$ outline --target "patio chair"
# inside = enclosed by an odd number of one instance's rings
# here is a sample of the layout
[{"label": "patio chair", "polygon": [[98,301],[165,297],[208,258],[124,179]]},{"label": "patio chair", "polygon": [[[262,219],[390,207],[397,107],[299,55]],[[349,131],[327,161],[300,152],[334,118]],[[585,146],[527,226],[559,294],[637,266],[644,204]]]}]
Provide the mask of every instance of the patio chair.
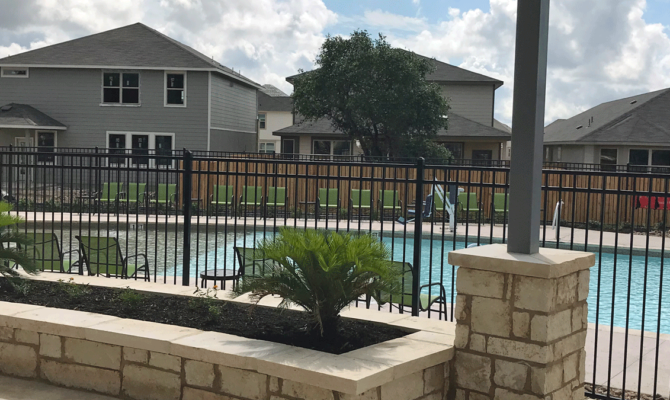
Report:
[{"label": "patio chair", "polygon": [[461,215],[466,214],[474,213],[479,214],[481,208],[481,204],[477,200],[477,195],[473,191],[469,193],[459,193],[458,200],[458,209]]},{"label": "patio chair", "polygon": [[234,208],[235,204],[235,198],[233,192],[234,188],[233,186],[219,185],[214,185],[210,203],[214,208],[214,213],[218,214],[219,207],[223,206],[225,210],[225,214],[227,217],[229,208]]},{"label": "patio chair", "polygon": [[[53,233],[27,233],[26,236],[33,242],[26,246],[18,245],[18,249],[24,249],[28,257],[32,258],[40,271],[70,273],[73,267],[79,268],[81,264],[80,253],[78,249],[71,250],[66,252],[62,252],[57,235]],[[73,262],[69,256],[67,260],[65,255],[75,253],[77,253],[76,260]]]},{"label": "patio chair", "polygon": [[262,211],[263,199],[262,190],[262,186],[243,186],[243,193],[240,197],[239,206],[241,211],[242,209],[245,214],[247,207],[253,207],[255,215],[256,208]]},{"label": "patio chair", "polygon": [[339,190],[336,188],[319,188],[319,195],[317,199],[317,212],[320,212],[320,208],[325,208],[326,212],[326,216],[328,216],[329,211],[336,212],[340,209],[341,203],[339,196]]},{"label": "patio chair", "polygon": [[[75,236],[79,243],[83,261],[87,268],[89,275],[102,275],[108,277],[133,278],[137,278],[140,272],[144,272],[144,280],[149,281],[148,261],[146,255],[141,253],[126,257],[123,256],[118,240],[114,237]],[[143,257],[143,263],[138,263],[132,264],[128,262],[131,259],[135,259],[137,263]]]},{"label": "patio chair", "polygon": [[[427,219],[431,217],[434,208],[433,199],[433,195],[429,194],[426,199],[423,203],[422,218]],[[407,209],[407,221],[403,217],[399,217],[397,221],[404,226],[407,223],[415,221],[416,215],[416,209]]]},{"label": "patio chair", "polygon": [[147,197],[146,188],[146,183],[129,183],[127,192],[119,192],[120,201],[122,206],[126,207],[126,211],[130,208],[131,204],[138,212],[143,203],[145,206]]},{"label": "patio chair", "polygon": [[235,246],[234,249],[238,262],[238,267],[236,270],[230,269],[213,269],[204,271],[200,274],[201,282],[201,286],[204,287],[207,281],[232,281],[236,282],[244,276],[259,276],[264,274],[266,270],[272,267],[273,260],[262,259],[259,251],[254,248],[239,247]]},{"label": "patio chair", "polygon": [[166,209],[166,213],[169,213],[169,210],[174,206],[176,209],[177,201],[177,184],[158,184],[157,188],[157,192],[155,193],[155,197],[150,200],[150,205],[158,207],[163,205]]},{"label": "patio chair", "polygon": [[367,212],[370,217],[372,213],[372,201],[371,190],[351,189],[351,196],[349,202],[349,217],[363,215]]},{"label": "patio chair", "polygon": [[504,215],[509,215],[509,201],[507,197],[506,193],[494,193],[493,202],[493,212],[492,219],[494,224],[498,214],[502,214],[504,219]]},{"label": "patio chair", "polygon": [[273,209],[275,216],[278,208],[283,208],[285,214],[287,206],[286,187],[268,187],[267,195],[267,199],[265,203],[266,211],[269,209]]},{"label": "patio chair", "polygon": [[444,197],[447,201],[443,200],[442,196],[436,193],[433,197],[435,218],[440,220],[444,218],[444,214],[448,212],[447,202],[449,198],[449,192],[444,193]]},{"label": "patio chair", "polygon": [[115,207],[115,213],[118,214],[119,198],[120,194],[123,190],[123,182],[112,182],[110,183],[104,182],[102,191],[98,194],[100,194],[98,201],[101,204],[106,204],[108,205],[113,203]]},{"label": "patio chair", "polygon": [[[392,261],[392,267],[398,270],[399,274],[399,279],[401,280],[402,294],[393,296],[387,293],[380,293],[380,297],[382,304],[389,303],[399,309],[412,308],[412,292],[414,275],[413,274],[413,268],[411,264],[407,262]],[[439,283],[431,283],[420,286],[419,307],[419,311],[434,311],[444,315],[445,321],[447,312],[446,301],[446,292],[443,285]],[[423,293],[423,289],[435,287],[431,293]],[[439,310],[434,310],[430,308],[435,304],[439,304]],[[435,294],[436,290],[439,294]]]},{"label": "patio chair", "polygon": [[378,200],[380,215],[380,219],[383,219],[386,213],[386,212],[390,211],[392,213],[392,217],[394,217],[402,214],[402,201],[400,201],[399,194],[397,190],[379,190],[379,196]]}]

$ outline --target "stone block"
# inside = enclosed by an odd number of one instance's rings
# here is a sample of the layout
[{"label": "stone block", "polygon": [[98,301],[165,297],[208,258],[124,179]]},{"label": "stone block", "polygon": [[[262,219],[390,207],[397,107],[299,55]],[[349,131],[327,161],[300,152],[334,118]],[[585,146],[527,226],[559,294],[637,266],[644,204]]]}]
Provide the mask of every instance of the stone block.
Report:
[{"label": "stone block", "polygon": [[0,326],[0,341],[9,341],[13,340],[13,337],[14,329],[9,327],[4,327]]},{"label": "stone block", "polygon": [[179,357],[157,352],[150,352],[149,365],[158,368],[178,372],[181,370],[181,358]]},{"label": "stone block", "polygon": [[61,358],[62,354],[62,346],[61,337],[59,336],[42,333],[40,335],[40,346],[39,353],[41,356],[55,358]]},{"label": "stone block", "polygon": [[548,316],[542,315],[535,315],[531,322],[531,340],[542,342],[550,342],[557,339],[568,336],[572,333],[571,308]]},{"label": "stone block", "polygon": [[39,333],[37,332],[20,329],[16,329],[14,337],[16,341],[22,343],[35,345],[39,345]]},{"label": "stone block", "polygon": [[579,382],[583,384],[584,382],[585,384],[586,366],[585,368],[586,351],[583,349],[580,353],[580,357],[578,366],[579,372]]},{"label": "stone block", "polygon": [[554,352],[552,346],[543,346],[535,344],[519,342],[514,340],[490,337],[487,343],[487,352],[490,354],[516,359],[540,363],[547,363],[552,361],[554,357]]},{"label": "stone block", "polygon": [[182,400],[238,400],[225,395],[222,395],[207,391],[188,387],[184,387]]},{"label": "stone block", "polygon": [[556,302],[556,279],[546,279],[521,276],[514,276],[514,294],[515,300],[514,304],[516,308],[521,309],[545,312],[549,312],[554,309]]},{"label": "stone block", "polygon": [[584,400],[585,398],[585,391],[584,387],[578,387],[574,389],[573,388],[572,400]]},{"label": "stone block", "polygon": [[590,272],[588,269],[579,272],[578,281],[578,294],[577,301],[583,301],[587,299],[589,291],[590,279]]},{"label": "stone block", "polygon": [[456,298],[456,304],[454,312],[455,313],[455,317],[457,321],[463,321],[467,319],[468,315],[466,308],[467,302],[467,297],[464,295],[459,294]]},{"label": "stone block", "polygon": [[64,343],[65,357],[73,362],[105,368],[120,370],[121,356],[121,347],[86,340],[69,338],[64,338]]},{"label": "stone block", "polygon": [[473,297],[472,302],[472,309],[470,323],[471,328],[473,332],[488,334],[503,337],[509,337],[511,330],[511,309],[508,301],[478,297]]},{"label": "stone block", "polygon": [[475,355],[457,351],[455,355],[454,365],[455,371],[455,382],[458,387],[467,389],[476,390],[482,392],[488,392],[491,385],[491,359],[488,357]]},{"label": "stone block", "polygon": [[181,382],[180,375],[173,373],[159,370],[144,366],[134,364],[124,365],[123,374],[123,384],[122,391],[124,395],[137,400],[179,400],[181,395]]},{"label": "stone block", "polygon": [[119,395],[121,383],[120,372],[116,371],[81,365],[61,363],[56,361],[46,360],[42,359],[40,365],[41,378],[55,384],[72,388],[84,389],[115,396]]},{"label": "stone block", "polygon": [[470,328],[466,325],[458,324],[455,329],[455,333],[454,348],[466,348],[468,343]]},{"label": "stone block", "polygon": [[334,396],[333,391],[311,385],[288,380],[283,380],[282,389],[282,394],[292,397],[307,400],[334,400]]},{"label": "stone block", "polygon": [[483,335],[477,334],[472,334],[470,337],[470,349],[474,351],[479,352],[486,353],[486,339]]},{"label": "stone block", "polygon": [[495,370],[494,381],[498,387],[499,386],[520,391],[524,389],[526,382],[529,368],[528,365],[520,363],[516,363],[500,360],[495,360]]},{"label": "stone block", "polygon": [[424,394],[431,393],[438,390],[442,390],[444,383],[444,366],[441,364],[430,368],[425,369],[423,378],[424,382]]},{"label": "stone block", "polygon": [[579,306],[572,309],[572,332],[575,332],[580,330],[584,328],[583,321],[583,306]]},{"label": "stone block", "polygon": [[577,299],[578,273],[575,273],[559,278],[557,282],[557,305],[559,307],[573,304]]},{"label": "stone block", "polygon": [[465,400],[466,398],[466,394],[464,390],[458,389],[457,389],[455,393],[455,400]]},{"label": "stone block", "polygon": [[280,393],[281,388],[280,386],[280,382],[278,377],[270,376],[269,384],[269,388],[270,392],[276,393]]},{"label": "stone block", "polygon": [[475,392],[470,392],[469,395],[469,400],[490,400],[490,396],[488,395],[482,394]]},{"label": "stone block", "polygon": [[9,375],[21,377],[36,377],[37,359],[37,355],[34,348],[29,346],[4,343],[0,343],[0,372]]},{"label": "stone block", "polygon": [[146,364],[148,364],[149,354],[148,350],[137,349],[129,347],[123,347],[123,357],[125,361]]},{"label": "stone block", "polygon": [[[572,400],[573,390],[570,384],[562,387],[558,390],[552,394],[552,400]],[[582,388],[582,392],[584,391]]]},{"label": "stone block", "polygon": [[582,319],[582,324],[584,328],[588,328],[588,314],[589,310],[588,307],[588,303],[585,303],[583,306]]},{"label": "stone block", "polygon": [[378,388],[373,388],[369,390],[357,395],[346,394],[344,393],[338,393],[339,397],[339,400],[379,400]]},{"label": "stone block", "polygon": [[212,388],[214,383],[215,374],[214,373],[214,364],[191,360],[185,360],[184,367],[186,384],[188,385]]},{"label": "stone block", "polygon": [[423,381],[422,370],[415,373],[398,379],[396,379],[381,386],[381,400],[411,400],[420,398],[423,394]]},{"label": "stone block", "polygon": [[564,384],[578,377],[578,364],[579,360],[580,352],[576,352],[567,357],[563,361],[563,374]]},{"label": "stone block", "polygon": [[504,288],[504,274],[493,272],[477,270],[461,267],[457,273],[457,292],[462,294],[501,299],[503,298]]},{"label": "stone block", "polygon": [[513,332],[514,336],[521,338],[525,338],[526,339],[530,337],[530,318],[528,313],[522,312],[513,312]]},{"label": "stone block", "polygon": [[580,349],[584,348],[586,336],[586,331],[580,331],[569,336],[553,344],[553,357],[557,360],[562,358]]},{"label": "stone block", "polygon": [[541,397],[539,397],[529,394],[523,394],[517,393],[501,388],[497,388],[495,391],[495,395],[494,399],[497,400],[546,400]]},{"label": "stone block", "polygon": [[[255,372],[218,365],[217,368],[221,378],[220,385],[221,383],[220,391],[228,394],[253,400],[264,400],[267,395],[267,375],[259,374]],[[283,381],[285,386],[287,381]]]},{"label": "stone block", "polygon": [[546,367],[531,367],[531,389],[533,393],[540,395],[546,395],[562,387],[563,385],[563,364],[559,362]]}]

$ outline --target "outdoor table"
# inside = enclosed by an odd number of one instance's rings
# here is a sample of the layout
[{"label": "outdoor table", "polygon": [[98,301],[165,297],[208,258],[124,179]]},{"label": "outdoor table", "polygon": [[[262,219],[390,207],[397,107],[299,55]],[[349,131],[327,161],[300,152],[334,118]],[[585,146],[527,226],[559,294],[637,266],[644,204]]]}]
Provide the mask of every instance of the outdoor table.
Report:
[{"label": "outdoor table", "polygon": [[96,194],[83,194],[78,197],[80,209],[79,210],[79,215],[83,214],[82,213],[83,205],[84,201],[88,202],[89,213],[90,213],[90,209],[91,201],[93,201],[94,210],[94,214],[97,213],[98,205],[98,195]]},{"label": "outdoor table", "polygon": [[201,287],[205,287],[205,283],[210,280],[215,281],[227,281],[236,280],[240,278],[241,274],[236,273],[236,271],[232,269],[209,269],[211,270],[206,270],[200,273]]},{"label": "outdoor table", "polygon": [[313,216],[318,217],[318,203],[315,201],[300,201],[300,204],[304,206],[305,214],[305,218],[306,220],[309,214],[309,207],[311,204],[314,208],[314,212]]}]

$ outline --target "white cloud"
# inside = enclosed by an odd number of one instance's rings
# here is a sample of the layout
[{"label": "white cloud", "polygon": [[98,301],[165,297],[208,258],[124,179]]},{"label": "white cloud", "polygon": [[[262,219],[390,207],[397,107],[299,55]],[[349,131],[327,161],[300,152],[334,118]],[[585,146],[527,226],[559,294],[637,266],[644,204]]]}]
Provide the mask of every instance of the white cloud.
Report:
[{"label": "white cloud", "polygon": [[392,30],[420,31],[427,27],[426,23],[422,18],[409,17],[391,13],[377,9],[372,11],[366,10],[364,13],[364,21],[367,25],[384,30],[388,32]]}]

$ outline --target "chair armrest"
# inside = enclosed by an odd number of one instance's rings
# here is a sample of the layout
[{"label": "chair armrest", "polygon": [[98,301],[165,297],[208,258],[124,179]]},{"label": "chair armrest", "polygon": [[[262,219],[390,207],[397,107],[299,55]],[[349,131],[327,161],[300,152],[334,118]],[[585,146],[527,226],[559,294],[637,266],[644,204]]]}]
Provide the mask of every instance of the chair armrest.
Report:
[{"label": "chair armrest", "polygon": [[132,258],[136,258],[136,259],[140,257],[144,258],[144,265],[148,265],[148,261],[147,256],[143,253],[140,253],[126,257],[125,261],[127,265],[128,260]]},{"label": "chair armrest", "polygon": [[79,259],[80,257],[81,259],[81,254],[79,249],[76,249],[68,251],[62,253],[63,256],[67,254],[73,253],[77,253]]},{"label": "chair armrest", "polygon": [[117,201],[119,199],[124,199],[126,197],[126,193],[124,192],[118,192],[116,196]]}]

